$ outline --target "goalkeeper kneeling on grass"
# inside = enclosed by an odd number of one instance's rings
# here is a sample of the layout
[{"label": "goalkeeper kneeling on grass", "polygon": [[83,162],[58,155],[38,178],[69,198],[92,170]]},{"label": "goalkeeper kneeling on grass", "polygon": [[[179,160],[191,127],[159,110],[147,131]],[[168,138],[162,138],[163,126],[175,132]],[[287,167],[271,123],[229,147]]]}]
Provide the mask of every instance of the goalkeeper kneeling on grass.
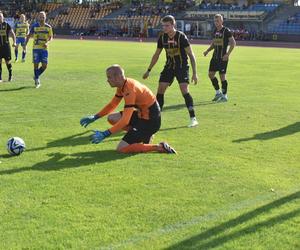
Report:
[{"label": "goalkeeper kneeling on grass", "polygon": [[[108,122],[113,125],[110,129],[103,131],[95,131],[91,138],[92,143],[97,144],[103,141],[105,138],[122,130],[126,130],[127,132],[117,147],[117,151],[123,153],[136,153],[155,152],[176,154],[175,150],[165,142],[162,142],[158,144],[151,144],[152,136],[160,129],[161,123],[161,116],[160,109],[155,96],[146,86],[133,79],[127,78],[125,77],[124,70],[118,65],[113,65],[106,69],[107,81],[111,87],[116,89],[115,95],[109,103],[100,111],[97,114],[85,117],[80,120],[80,124],[85,127],[96,120],[105,116],[108,115]],[[112,113],[124,97],[125,104],[123,112]]]}]

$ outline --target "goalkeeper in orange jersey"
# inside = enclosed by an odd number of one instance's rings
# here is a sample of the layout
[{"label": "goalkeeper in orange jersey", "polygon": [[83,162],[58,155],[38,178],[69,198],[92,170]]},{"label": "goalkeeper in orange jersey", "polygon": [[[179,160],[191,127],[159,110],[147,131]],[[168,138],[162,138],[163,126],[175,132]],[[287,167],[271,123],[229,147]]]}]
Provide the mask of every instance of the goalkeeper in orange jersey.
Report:
[{"label": "goalkeeper in orange jersey", "polygon": [[[100,111],[97,114],[85,117],[80,120],[80,124],[85,127],[96,120],[105,116],[108,115],[108,122],[113,125],[111,128],[104,131],[95,131],[91,138],[92,143],[97,144],[103,141],[105,138],[122,130],[126,130],[127,132],[117,147],[117,151],[123,153],[142,153],[149,152],[172,153],[177,153],[174,149],[165,142],[162,142],[158,144],[151,144],[151,137],[160,129],[161,123],[161,112],[155,96],[146,86],[133,79],[127,78],[125,77],[124,70],[118,65],[111,65],[106,71],[108,84],[109,83],[112,88],[117,88],[115,95],[109,103]],[[124,110],[122,112],[112,113],[120,103],[123,98],[125,102]]]}]

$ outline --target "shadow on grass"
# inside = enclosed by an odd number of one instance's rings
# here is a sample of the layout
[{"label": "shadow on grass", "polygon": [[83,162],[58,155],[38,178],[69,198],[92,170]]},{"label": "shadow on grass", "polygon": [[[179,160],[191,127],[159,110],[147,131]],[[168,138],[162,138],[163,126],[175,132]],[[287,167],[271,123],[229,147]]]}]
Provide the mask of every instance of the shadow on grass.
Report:
[{"label": "shadow on grass", "polygon": [[[175,111],[185,108],[186,110],[186,105],[184,104],[179,104],[175,105],[172,105],[163,107],[163,112],[174,111]],[[204,102],[199,102],[194,104],[194,106],[199,106],[212,105],[217,104],[216,102],[208,101],[202,101]]]},{"label": "shadow on grass", "polygon": [[180,127],[175,127],[163,128],[158,131],[164,131],[175,130],[179,129],[188,128],[187,126],[178,126]]},{"label": "shadow on grass", "polygon": [[25,167],[6,170],[0,170],[0,175],[6,175],[19,173],[29,171],[54,171],[71,168],[76,168],[90,165],[99,163],[103,163],[117,160],[127,158],[133,155],[119,153],[114,150],[99,150],[97,151],[85,152],[70,154],[64,154],[58,153],[48,154],[51,158],[46,161],[38,163],[30,167]]},{"label": "shadow on grass", "polygon": [[[73,146],[77,146],[90,144],[90,136],[92,135],[92,131],[88,130],[84,131],[84,132],[73,135],[55,140],[48,143],[47,144],[46,146],[42,147],[34,148],[26,150],[26,152],[43,150],[51,148],[62,147]],[[113,141],[118,141],[120,140],[119,135],[112,135],[112,136],[103,141],[102,143]]]},{"label": "shadow on grass", "polygon": [[0,89],[0,92],[9,92],[18,91],[31,88],[36,88],[33,86],[22,86],[22,87],[7,89]]},{"label": "shadow on grass", "polygon": [[300,208],[294,210],[290,212],[281,214],[277,216],[271,218],[264,221],[259,222],[253,225],[247,226],[240,230],[224,235],[228,230],[232,230],[236,227],[253,219],[256,219],[259,215],[270,212],[270,210],[274,209],[289,203],[294,200],[300,199],[300,191],[281,198],[270,203],[260,207],[252,211],[248,212],[228,221],[221,224],[217,226],[211,228],[197,235],[171,246],[165,249],[171,250],[180,249],[207,249],[219,247],[228,242],[244,236],[255,232],[262,229],[270,227],[288,220],[300,215]]},{"label": "shadow on grass", "polygon": [[252,137],[247,138],[243,138],[235,140],[233,140],[234,143],[238,143],[247,141],[256,140],[268,140],[272,139],[286,136],[294,134],[300,132],[300,122],[296,122],[292,124],[275,130],[262,133],[256,134]]}]

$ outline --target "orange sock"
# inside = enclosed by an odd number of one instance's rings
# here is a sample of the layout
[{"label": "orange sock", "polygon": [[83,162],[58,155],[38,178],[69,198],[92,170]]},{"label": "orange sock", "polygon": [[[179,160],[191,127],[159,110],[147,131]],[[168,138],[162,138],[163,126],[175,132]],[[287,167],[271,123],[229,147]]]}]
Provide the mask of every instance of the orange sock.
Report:
[{"label": "orange sock", "polygon": [[120,150],[121,153],[138,153],[155,152],[160,152],[158,145],[154,144],[147,144],[135,143],[130,145],[129,145],[125,147]]}]

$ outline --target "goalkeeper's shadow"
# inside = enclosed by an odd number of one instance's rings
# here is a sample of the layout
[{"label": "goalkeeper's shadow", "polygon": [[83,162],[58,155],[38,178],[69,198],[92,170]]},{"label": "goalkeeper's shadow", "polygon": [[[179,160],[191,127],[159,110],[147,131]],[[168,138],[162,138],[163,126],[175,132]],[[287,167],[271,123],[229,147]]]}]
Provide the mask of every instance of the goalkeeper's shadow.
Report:
[{"label": "goalkeeper's shadow", "polygon": [[[65,169],[83,167],[91,165],[104,163],[119,160],[133,156],[132,154],[123,154],[119,153],[115,150],[98,150],[96,151],[82,152],[71,154],[53,153],[47,155],[51,158],[45,161],[37,163],[30,167],[15,168],[11,169],[4,170],[0,170],[0,175],[5,175],[14,174],[22,172],[33,171],[57,171]],[[119,165],[115,165],[116,167]]]},{"label": "goalkeeper's shadow", "polygon": [[[93,131],[89,130],[84,131],[84,132],[72,135],[62,138],[49,142],[48,142],[46,146],[34,148],[26,149],[27,152],[45,150],[45,149],[61,147],[69,147],[80,146],[90,144],[90,137]],[[121,135],[113,135],[108,138],[101,143],[103,143],[116,141],[120,141],[121,139]]]}]

